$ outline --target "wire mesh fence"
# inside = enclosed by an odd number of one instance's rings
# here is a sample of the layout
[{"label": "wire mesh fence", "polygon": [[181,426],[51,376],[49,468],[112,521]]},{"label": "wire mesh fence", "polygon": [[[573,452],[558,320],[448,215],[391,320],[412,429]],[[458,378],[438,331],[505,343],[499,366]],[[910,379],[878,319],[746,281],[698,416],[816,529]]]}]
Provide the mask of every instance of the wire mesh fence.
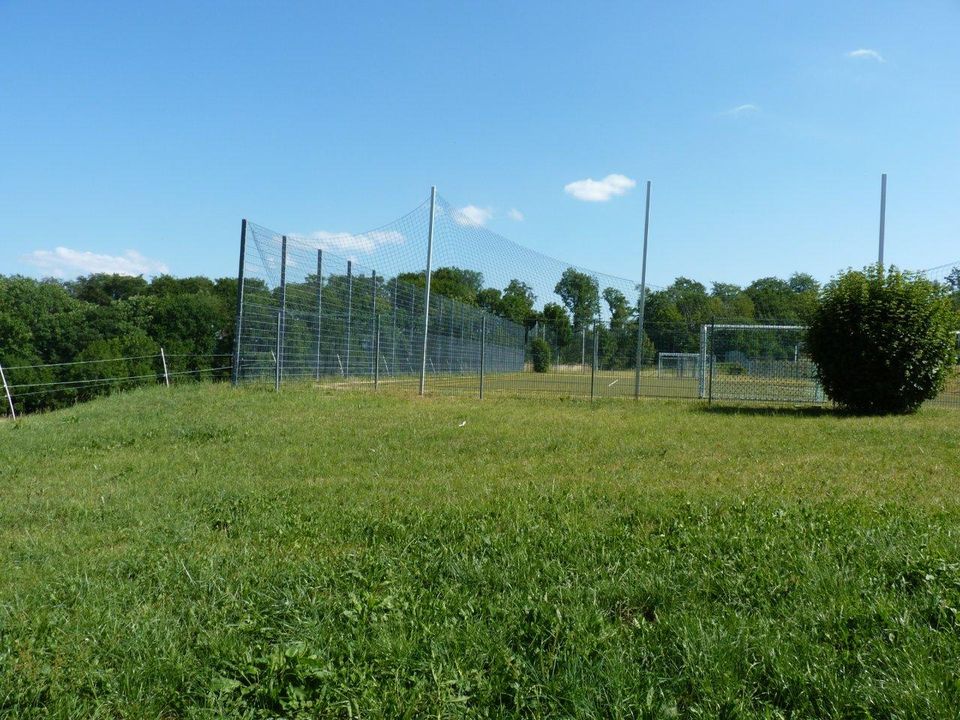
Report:
[{"label": "wire mesh fence", "polygon": [[[528,250],[485,228],[466,213],[438,197],[386,226],[361,234],[319,232],[308,235],[285,235],[245,221],[242,242],[234,369],[236,382],[265,381],[280,387],[284,381],[307,380],[329,384],[404,387],[432,393],[536,395],[588,398],[666,397],[724,401],[821,404],[827,402],[808,353],[803,325],[773,320],[718,318],[705,323],[645,321],[640,333],[640,287],[631,280],[589,271]],[[955,377],[936,402],[960,406],[960,388]]]}]

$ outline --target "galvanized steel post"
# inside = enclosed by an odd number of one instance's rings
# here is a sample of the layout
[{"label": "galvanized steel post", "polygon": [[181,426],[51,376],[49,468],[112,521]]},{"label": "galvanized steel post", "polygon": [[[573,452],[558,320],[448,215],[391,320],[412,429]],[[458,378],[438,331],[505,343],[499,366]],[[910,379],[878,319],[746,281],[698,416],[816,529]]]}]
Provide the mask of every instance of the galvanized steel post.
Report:
[{"label": "galvanized steel post", "polygon": [[421,369],[419,389],[419,394],[424,396],[426,371],[429,325],[429,316],[432,266],[432,251],[434,232],[436,196],[436,188],[434,185],[431,190],[430,213],[428,232],[428,240],[424,300],[424,326]]},{"label": "galvanized steel post", "polygon": [[700,349],[699,360],[698,383],[698,395],[700,399],[705,399],[706,393],[707,352],[708,354],[707,343],[707,324],[701,326],[700,337]]},{"label": "galvanized steel post", "polygon": [[379,379],[379,374],[380,336],[380,315],[375,313],[374,357],[374,390],[378,389]]},{"label": "galvanized steel post", "polygon": [[396,332],[397,310],[398,292],[400,283],[395,277],[394,284],[392,322],[391,338],[392,350],[391,367],[395,369],[392,372],[388,367],[388,373],[392,374],[396,374]]},{"label": "galvanized steel post", "polygon": [[317,254],[317,338],[316,361],[316,379],[320,380],[321,356],[321,340],[322,336],[321,332],[322,324],[322,298],[323,282],[322,278],[323,266],[323,253],[322,249],[318,249]]},{"label": "galvanized steel post", "polygon": [[347,260],[347,276],[348,290],[347,305],[346,328],[345,369],[344,375],[349,375],[350,369],[350,354],[351,332],[352,310],[352,287],[353,283],[352,272],[352,261]]},{"label": "galvanized steel post", "polygon": [[161,346],[160,350],[160,354],[162,363],[165,385],[167,388],[170,385],[168,371],[167,363],[166,362],[164,349]]},{"label": "galvanized steel post", "polygon": [[481,400],[484,398],[484,389],[485,351],[486,327],[486,314],[482,314],[481,320],[480,358],[479,367],[480,376],[479,389],[479,396]]},{"label": "galvanized steel post", "polygon": [[714,371],[714,361],[715,353],[713,349],[715,324],[715,319],[711,318],[709,341],[707,351],[709,354],[709,371],[708,394],[708,404],[712,404],[712,390]]},{"label": "galvanized steel post", "polygon": [[11,420],[16,420],[16,414],[10,390],[1,364],[0,366],[0,380],[2,380],[3,385],[10,411]]},{"label": "galvanized steel post", "polygon": [[597,368],[598,356],[598,340],[599,336],[598,331],[598,322],[595,320],[594,325],[593,350],[591,370],[590,400],[593,401],[595,393],[595,377]]},{"label": "galvanized steel post", "polygon": [[242,219],[241,228],[240,251],[238,273],[238,281],[236,307],[236,316],[234,346],[232,374],[232,384],[237,385],[239,378],[240,352],[240,346],[242,331],[243,298],[244,294],[244,266],[247,223],[247,219]]},{"label": "galvanized steel post", "polygon": [[281,256],[281,273],[280,277],[281,291],[281,300],[279,324],[279,348],[277,358],[279,379],[282,381],[284,366],[285,330],[286,304],[286,292],[287,288],[286,279],[287,255],[287,237],[282,235]]},{"label": "galvanized steel post", "polygon": [[[375,335],[379,333],[379,317],[376,310],[377,296],[377,276],[375,271],[371,271],[372,290],[371,309],[371,346],[376,345],[377,341]],[[372,375],[376,373],[375,366],[378,370],[378,354],[375,352],[372,360],[371,371]]]},{"label": "galvanized steel post", "polygon": [[586,328],[584,327],[581,332],[582,336],[581,361],[581,372],[584,372],[586,368],[585,361],[585,346],[586,348],[585,339],[585,334]]},{"label": "galvanized steel post", "polygon": [[638,330],[636,360],[635,387],[635,399],[639,398],[640,392],[643,351],[644,324],[646,285],[645,281],[646,273],[648,237],[651,189],[651,180],[646,182],[646,198],[642,258],[641,283],[638,316]]},{"label": "galvanized steel post", "polygon": [[880,214],[879,237],[879,246],[878,263],[882,273],[884,264],[884,250],[885,228],[885,214],[886,194],[887,176],[884,172],[881,177],[881,191]]},{"label": "galvanized steel post", "polygon": [[281,330],[282,314],[278,312],[277,317],[276,347],[276,351],[274,356],[275,362],[275,391],[279,391],[280,387],[280,362],[281,340]]}]

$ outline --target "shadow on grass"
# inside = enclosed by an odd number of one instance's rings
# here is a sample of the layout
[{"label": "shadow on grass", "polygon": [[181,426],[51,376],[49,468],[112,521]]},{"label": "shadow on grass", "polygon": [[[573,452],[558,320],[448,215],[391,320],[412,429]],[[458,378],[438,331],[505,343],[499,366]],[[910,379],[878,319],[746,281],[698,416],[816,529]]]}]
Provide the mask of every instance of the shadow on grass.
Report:
[{"label": "shadow on grass", "polygon": [[800,418],[817,418],[826,416],[837,417],[851,417],[851,415],[830,407],[816,406],[787,406],[777,405],[765,406],[749,405],[701,404],[697,411],[707,414],[727,416],[735,415],[746,416],[784,416]]}]

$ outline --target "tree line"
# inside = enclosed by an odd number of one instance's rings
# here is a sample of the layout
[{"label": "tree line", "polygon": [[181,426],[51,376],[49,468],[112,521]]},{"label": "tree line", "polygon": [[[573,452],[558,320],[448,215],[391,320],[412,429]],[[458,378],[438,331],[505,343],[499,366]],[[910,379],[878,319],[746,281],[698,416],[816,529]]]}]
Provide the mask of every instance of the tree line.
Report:
[{"label": "tree line", "polygon": [[[226,380],[234,336],[237,279],[159,276],[152,279],[108,274],[95,274],[67,281],[0,275],[0,362],[8,371],[8,383],[32,386],[17,394],[23,411],[59,407],[137,383],[123,380],[85,384],[81,381],[105,378],[142,378],[160,373],[157,357],[161,346],[169,357],[169,371]],[[510,320],[525,329],[527,340],[543,339],[549,347],[551,362],[574,364],[592,359],[594,331],[600,367],[611,369],[635,368],[640,304],[616,287],[601,287],[596,277],[573,268],[565,269],[553,289],[558,300],[540,304],[530,284],[512,278],[504,288],[484,287],[482,273],[457,267],[441,267],[431,273],[431,293]],[[644,363],[654,364],[657,352],[697,352],[701,326],[714,322],[807,324],[817,306],[821,286],[810,274],[796,273],[785,279],[765,276],[745,286],[715,282],[710,287],[681,276],[665,288],[647,292],[643,344]],[[406,288],[411,298],[425,285],[425,273],[402,273],[389,280],[378,278],[377,312],[390,312],[391,288]],[[347,278],[331,274],[323,284],[329,305],[343,304]],[[960,268],[954,268],[942,284],[960,314]],[[279,290],[250,279],[246,293],[278,303]],[[355,308],[360,311],[371,288],[364,290],[363,279],[356,278]],[[310,294],[317,278],[307,278],[300,291]],[[407,310],[416,314],[415,300]]]},{"label": "tree line", "polygon": [[161,346],[168,357],[168,371],[195,377],[229,378],[229,370],[212,370],[229,364],[232,348],[237,282],[234,278],[209,279],[204,277],[174,278],[165,274],[148,281],[141,277],[95,274],[65,282],[52,279],[38,280],[17,276],[0,276],[0,361],[7,370],[7,381],[12,385],[30,385],[15,393],[18,409],[27,412],[60,407],[143,382],[143,378],[159,375],[163,371],[158,357]]}]

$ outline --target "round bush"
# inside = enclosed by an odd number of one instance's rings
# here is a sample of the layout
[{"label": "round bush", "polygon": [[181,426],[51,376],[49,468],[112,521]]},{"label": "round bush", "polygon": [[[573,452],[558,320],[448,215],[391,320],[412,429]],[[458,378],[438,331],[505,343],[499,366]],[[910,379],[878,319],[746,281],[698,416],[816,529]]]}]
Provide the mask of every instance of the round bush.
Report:
[{"label": "round bush", "polygon": [[536,337],[531,341],[531,358],[534,371],[540,373],[544,373],[550,370],[551,358],[550,360],[551,350],[550,346],[544,338]]},{"label": "round bush", "polygon": [[910,413],[942,390],[950,371],[954,329],[957,319],[941,287],[923,278],[902,273],[893,268],[887,272],[877,266],[858,271],[847,271],[829,283],[823,292],[810,324],[808,339],[810,353],[827,396],[844,409],[863,414]]}]

